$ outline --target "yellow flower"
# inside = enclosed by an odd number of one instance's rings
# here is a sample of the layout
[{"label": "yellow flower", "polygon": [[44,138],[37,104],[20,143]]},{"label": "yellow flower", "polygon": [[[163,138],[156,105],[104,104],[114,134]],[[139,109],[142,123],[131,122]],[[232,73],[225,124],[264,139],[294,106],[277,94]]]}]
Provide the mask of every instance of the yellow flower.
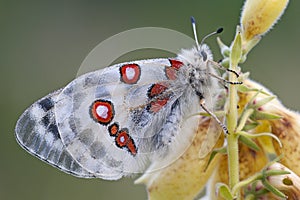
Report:
[{"label": "yellow flower", "polygon": [[[240,143],[239,150],[239,166],[240,179],[243,180],[260,171],[264,167],[265,167],[268,161],[267,152],[283,156],[280,160],[280,164],[290,169],[291,170],[283,169],[287,171],[292,171],[291,177],[290,175],[275,176],[270,179],[270,183],[287,195],[300,194],[300,186],[299,182],[300,170],[300,148],[299,144],[300,138],[300,114],[290,110],[282,105],[277,98],[260,107],[260,110],[267,113],[281,116],[281,119],[259,120],[259,125],[250,132],[253,134],[258,134],[262,132],[271,132],[281,141],[282,147],[280,147],[279,143],[270,137],[265,136],[256,138],[256,144],[262,149],[259,151],[255,151]],[[227,183],[229,178],[227,173],[228,169],[227,157],[225,154],[219,161],[219,165],[213,177],[212,182],[211,199],[217,199],[214,193],[215,189],[214,185],[218,182]],[[252,92],[247,92],[239,93],[239,114],[245,106],[258,92],[254,91]],[[249,79],[244,81],[244,85],[251,89],[256,89],[261,90],[269,94],[272,94],[267,88]],[[290,186],[283,185],[281,180],[291,180],[296,183]],[[262,92],[253,100],[258,101],[266,97]],[[287,176],[290,179],[286,179]]]},{"label": "yellow flower", "polygon": [[[272,186],[276,187],[276,188],[285,193],[285,196],[286,194],[288,198],[286,199],[297,199],[300,195],[300,177],[291,170],[280,163],[275,163],[268,167],[268,170],[279,170],[289,172],[290,174],[281,175],[273,176],[268,177],[268,180]],[[274,198],[276,198],[275,195]]]},{"label": "yellow flower", "polygon": [[[169,166],[155,172],[146,173],[135,182],[139,184],[144,183],[147,187],[149,200],[170,199],[194,199],[205,186],[209,178],[215,169],[221,155],[220,154],[215,157],[208,167],[207,166],[210,154],[203,158],[199,158],[199,151],[201,146],[205,140],[208,128],[209,128],[211,119],[208,118],[201,123],[200,123],[194,139],[191,145],[181,157]],[[224,138],[222,134],[214,147],[217,148],[221,147],[223,144]]]},{"label": "yellow flower", "polygon": [[247,0],[244,5],[241,17],[241,22],[242,34],[244,50],[247,52],[253,47],[257,44],[261,37],[263,35],[272,28],[272,27],[277,21],[280,18],[288,4],[288,0]]}]

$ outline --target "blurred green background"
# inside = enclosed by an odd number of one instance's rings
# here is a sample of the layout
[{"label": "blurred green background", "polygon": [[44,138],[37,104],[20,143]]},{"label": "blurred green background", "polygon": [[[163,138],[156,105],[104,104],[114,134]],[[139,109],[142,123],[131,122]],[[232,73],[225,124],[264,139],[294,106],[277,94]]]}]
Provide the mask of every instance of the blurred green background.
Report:
[{"label": "blurred green background", "polygon": [[[194,16],[197,21],[199,38],[221,26],[225,29],[221,36],[224,42],[228,44],[232,40],[239,17],[243,1],[234,0],[228,1],[218,0],[210,1],[206,0],[190,1],[92,1],[32,1],[0,0],[0,85],[2,93],[1,101],[0,172],[0,199],[7,200],[22,199],[26,200],[105,199],[146,199],[146,193],[143,186],[133,184],[133,179],[125,179],[118,181],[86,180],[73,177],[62,172],[40,161],[27,153],[18,146],[14,137],[14,126],[19,116],[31,103],[50,92],[65,85],[74,78],[81,63],[85,57],[98,43],[115,34],[132,28],[152,26],[169,28],[183,33],[192,36],[190,16]],[[299,10],[300,2],[295,0],[290,2],[286,13],[275,27],[250,54],[247,61],[243,66],[244,71],[250,71],[252,78],[262,83],[278,95],[286,106],[295,110],[300,110],[299,92],[296,88],[300,86],[300,68],[299,64],[300,28],[299,24],[300,16]],[[148,50],[140,53],[124,56],[129,60],[140,58],[169,56],[166,52]],[[215,53],[215,60],[221,59],[215,40],[210,38],[208,42]]]}]

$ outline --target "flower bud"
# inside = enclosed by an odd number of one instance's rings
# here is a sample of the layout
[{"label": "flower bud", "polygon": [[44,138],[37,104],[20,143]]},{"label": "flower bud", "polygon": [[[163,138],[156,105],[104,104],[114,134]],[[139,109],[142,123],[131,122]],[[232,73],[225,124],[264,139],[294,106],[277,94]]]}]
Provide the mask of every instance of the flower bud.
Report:
[{"label": "flower bud", "polygon": [[289,172],[289,174],[273,176],[268,177],[268,181],[269,181],[271,185],[283,192],[290,198],[287,199],[297,199],[300,195],[300,177],[298,176],[292,171],[290,169],[279,163],[274,163],[267,169],[270,170],[280,170],[284,171]]},{"label": "flower bud", "polygon": [[240,21],[242,29],[242,35],[244,50],[247,52],[258,43],[262,35],[263,35],[272,28],[272,27],[277,21],[280,18],[288,4],[288,0],[246,0],[243,9],[241,16],[241,21]]}]

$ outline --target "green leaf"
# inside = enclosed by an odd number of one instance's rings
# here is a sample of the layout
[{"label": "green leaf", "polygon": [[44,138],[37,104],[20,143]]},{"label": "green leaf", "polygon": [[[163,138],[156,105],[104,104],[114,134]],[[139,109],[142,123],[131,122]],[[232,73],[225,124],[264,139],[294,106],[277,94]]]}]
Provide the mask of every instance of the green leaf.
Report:
[{"label": "green leaf", "polygon": [[261,111],[257,111],[257,109],[251,116],[250,118],[253,120],[272,120],[281,119],[282,117],[278,115],[265,112]]},{"label": "green leaf", "polygon": [[221,55],[222,53],[223,57],[227,58],[225,57],[229,57],[230,53],[230,48],[222,42],[220,38],[218,36],[217,38],[217,42],[219,46],[220,50],[221,48]]},{"label": "green leaf", "polygon": [[289,174],[291,173],[289,171],[279,170],[274,170],[270,169],[272,170],[268,169],[270,170],[265,170],[264,174],[263,174],[266,179],[268,176],[284,175]]},{"label": "green leaf", "polygon": [[262,177],[261,181],[265,188],[274,194],[282,198],[287,198],[284,193],[283,193],[276,188],[272,185],[271,185],[269,181],[267,180],[269,176],[273,176],[280,175],[290,174],[290,172],[282,170],[276,170],[264,169],[262,172]]},{"label": "green leaf", "polygon": [[244,109],[243,112],[238,121],[238,125],[236,129],[238,131],[244,130],[243,129],[244,127],[249,118],[252,114],[254,111],[254,109]]},{"label": "green leaf", "polygon": [[247,55],[246,54],[242,54],[242,56],[239,63],[241,64],[245,62],[247,58]]},{"label": "green leaf", "polygon": [[218,183],[216,184],[216,188],[217,188],[220,195],[222,197],[226,200],[233,200],[234,198],[230,191],[229,187],[225,184],[223,183]]},{"label": "green leaf", "polygon": [[231,52],[230,56],[231,66],[237,66],[241,59],[242,55],[242,45],[241,34],[238,30],[237,33],[231,47]]},{"label": "green leaf", "polygon": [[264,98],[257,101],[251,105],[251,108],[255,108],[255,109],[260,107],[271,101],[277,97],[275,96],[270,96],[265,98]]},{"label": "green leaf", "polygon": [[260,149],[258,145],[252,140],[251,139],[246,137],[242,135],[241,134],[239,140],[249,147],[250,148],[256,151],[259,151]]},{"label": "green leaf", "polygon": [[265,187],[265,188],[277,196],[283,198],[287,198],[287,196],[285,196],[285,194],[280,191],[269,183],[265,177],[263,180],[262,178],[262,183]]},{"label": "green leaf", "polygon": [[257,133],[255,134],[249,133],[245,131],[240,131],[237,133],[241,136],[243,136],[247,138],[255,138],[263,136],[267,136],[272,138],[276,140],[280,147],[282,147],[282,144],[279,138],[275,135],[271,133],[267,132]]},{"label": "green leaf", "polygon": [[224,154],[228,153],[227,152],[227,148],[225,147],[221,148],[218,148],[213,150],[210,156],[206,167],[205,168],[205,172],[206,170],[209,166],[214,157],[219,153]]},{"label": "green leaf", "polygon": [[244,131],[248,131],[253,129],[257,127],[259,124],[260,123],[255,122],[251,122],[253,123],[246,123],[242,130]]},{"label": "green leaf", "polygon": [[271,95],[259,89],[255,88],[250,88],[243,84],[240,85],[239,84],[237,88],[238,90],[238,91],[243,93],[252,92],[258,92],[263,94],[266,95],[270,96]]}]

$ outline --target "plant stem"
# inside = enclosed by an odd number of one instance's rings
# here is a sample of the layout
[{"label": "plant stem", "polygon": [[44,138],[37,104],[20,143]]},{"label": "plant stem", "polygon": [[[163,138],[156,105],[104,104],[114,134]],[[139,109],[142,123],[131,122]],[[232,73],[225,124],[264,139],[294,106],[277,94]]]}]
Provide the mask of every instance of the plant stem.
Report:
[{"label": "plant stem", "polygon": [[[236,130],[238,118],[238,114],[237,109],[238,103],[237,88],[235,84],[230,84],[229,89],[229,105],[227,115],[227,123],[229,134],[227,137],[228,168],[229,174],[229,186],[231,190],[235,187],[235,185],[239,183],[239,165],[238,134],[236,134]],[[237,71],[237,67],[240,60],[242,51],[241,50],[241,36],[238,30],[236,36],[232,44],[231,48],[230,61],[230,69],[236,71]],[[233,73],[229,73],[229,82],[237,82],[237,76]],[[236,194],[232,194],[239,199],[239,192]]]},{"label": "plant stem", "polygon": [[[231,189],[239,182],[239,167],[238,146],[238,136],[235,132],[235,129],[237,125],[237,96],[237,90],[235,85],[230,85],[229,90],[229,111],[227,117],[227,124],[229,132],[227,139],[228,144],[227,148],[228,154],[228,159],[229,179],[229,185]],[[235,77],[231,77],[230,81],[234,81]]]}]

